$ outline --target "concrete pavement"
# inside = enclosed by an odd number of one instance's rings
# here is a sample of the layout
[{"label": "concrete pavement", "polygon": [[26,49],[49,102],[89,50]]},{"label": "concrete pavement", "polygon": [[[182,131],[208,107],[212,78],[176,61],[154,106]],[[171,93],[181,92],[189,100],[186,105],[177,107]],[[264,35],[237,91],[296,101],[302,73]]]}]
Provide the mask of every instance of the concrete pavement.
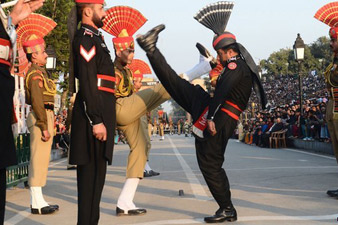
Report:
[{"label": "concrete pavement", "polygon": [[[290,149],[265,149],[249,146],[231,139],[226,152],[225,166],[231,185],[233,201],[238,213],[238,221],[233,224],[278,224],[302,224],[306,225],[319,224],[337,224],[338,210],[338,200],[330,198],[326,195],[327,189],[338,188],[338,167],[333,157],[313,154]],[[120,144],[115,147],[113,165],[108,167],[107,177],[101,204],[101,215],[100,224],[143,225],[165,225],[184,224],[188,225],[203,224],[203,217],[213,214],[218,208],[205,183],[197,164],[194,147],[194,138],[174,135],[168,137],[163,141],[159,141],[158,137],[153,138],[150,156],[150,165],[155,170],[161,172],[160,176],[146,178],[141,181],[135,197],[135,203],[139,208],[147,208],[148,212],[145,216],[133,217],[115,217],[116,202],[125,180],[126,159],[129,152],[127,145]],[[45,216],[31,215],[28,207],[30,203],[29,191],[21,186],[7,191],[6,225],[15,224],[23,225],[76,224],[77,206],[76,171],[66,171],[66,162],[64,159],[51,164],[47,186],[43,190],[47,201],[60,205],[60,211],[52,215]],[[185,196],[179,196],[179,190],[184,190]]]}]

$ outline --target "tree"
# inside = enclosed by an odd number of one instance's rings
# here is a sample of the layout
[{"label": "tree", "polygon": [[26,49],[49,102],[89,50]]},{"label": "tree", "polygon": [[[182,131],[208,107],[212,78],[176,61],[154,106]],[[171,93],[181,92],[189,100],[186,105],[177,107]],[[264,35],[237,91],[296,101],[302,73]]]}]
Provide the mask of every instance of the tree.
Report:
[{"label": "tree", "polygon": [[[323,68],[329,64],[331,60],[331,56],[329,44],[329,40],[325,37],[320,37],[313,43],[305,47],[305,57],[301,73],[309,74],[311,71],[315,71],[320,74],[323,70]],[[271,54],[268,59],[260,61],[260,65],[263,70],[266,71],[268,76],[276,76],[290,74],[298,74],[298,65],[296,61],[295,63],[293,49],[285,48]]]},{"label": "tree", "polygon": [[315,41],[315,42],[311,44],[310,49],[313,56],[317,59],[321,59],[321,70],[323,70],[331,63],[332,59],[332,52],[330,48],[330,39],[324,36],[319,38]]},{"label": "tree", "polygon": [[65,107],[67,103],[68,89],[69,53],[70,54],[68,33],[67,30],[67,20],[71,9],[74,5],[74,1],[64,0],[47,0],[44,5],[37,13],[39,13],[53,19],[57,24],[56,28],[47,36],[45,37],[46,45],[52,45],[56,53],[57,59],[56,70],[52,74],[53,78],[58,79],[61,73],[64,77],[64,81],[59,83],[62,92],[61,103],[61,108]]}]

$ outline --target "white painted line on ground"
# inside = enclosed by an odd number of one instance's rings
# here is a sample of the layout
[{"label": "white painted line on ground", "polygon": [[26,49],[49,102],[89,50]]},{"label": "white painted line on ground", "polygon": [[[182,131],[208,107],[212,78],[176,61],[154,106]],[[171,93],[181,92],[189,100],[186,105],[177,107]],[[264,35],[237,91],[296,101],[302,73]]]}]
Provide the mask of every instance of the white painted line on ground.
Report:
[{"label": "white painted line on ground", "polygon": [[243,171],[250,170],[271,170],[278,169],[276,170],[285,169],[293,169],[291,170],[298,169],[335,169],[338,167],[336,166],[320,166],[316,167],[306,166],[299,166],[297,167],[270,167],[252,168],[234,169],[227,168],[226,171]]},{"label": "white painted line on ground", "polygon": [[186,162],[169,136],[168,135],[168,139],[177,158],[180,163],[189,182],[194,195],[195,195],[195,198],[201,200],[210,200],[210,198],[205,191],[203,187],[196,176],[192,170]]},{"label": "white painted line on ground", "polygon": [[295,152],[303,154],[305,154],[318,157],[329,159],[334,160],[336,160],[335,157],[327,156],[314,153],[305,152],[303,151],[297,150],[286,148],[284,149],[280,149],[283,150],[294,152]]},{"label": "white painted line on ground", "polygon": [[49,167],[52,167],[63,163],[67,161],[67,159],[66,159],[53,163],[51,163]]},{"label": "white painted line on ground", "polygon": [[[334,215],[313,216],[255,216],[239,217],[237,221],[240,222],[245,222],[266,221],[329,221],[336,222],[337,220],[338,214],[332,214]],[[174,225],[195,224],[204,224],[204,219],[198,218],[194,219],[187,219],[169,220],[155,221],[142,223],[138,223],[128,224],[131,225]]]},{"label": "white painted line on ground", "polygon": [[7,219],[4,223],[4,225],[13,225],[17,224],[26,218],[30,215],[31,215],[30,209],[25,209],[27,210],[18,212],[18,214],[8,220]]}]

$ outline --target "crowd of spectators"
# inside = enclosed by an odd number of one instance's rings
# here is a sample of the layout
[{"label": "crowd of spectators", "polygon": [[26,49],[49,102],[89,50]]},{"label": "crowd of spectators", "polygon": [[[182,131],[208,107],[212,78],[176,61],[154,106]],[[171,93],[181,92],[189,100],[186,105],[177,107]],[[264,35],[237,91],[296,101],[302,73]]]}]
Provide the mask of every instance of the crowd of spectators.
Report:
[{"label": "crowd of spectators", "polygon": [[258,103],[257,97],[253,95],[249,103],[249,108],[245,113],[242,120],[243,132],[240,139],[249,144],[254,144],[258,146],[265,147],[269,146],[269,138],[273,132],[285,130],[287,138],[300,138],[306,141],[311,141],[315,140],[328,142],[330,141],[327,125],[325,118],[326,108],[326,103],[328,100],[328,96],[326,89],[324,77],[309,75],[303,78],[303,93],[302,110],[300,109],[299,92],[299,86],[298,77],[282,75],[273,79],[268,79],[263,82],[263,85],[267,94],[268,104],[268,109],[264,110],[259,110],[260,106],[254,103]]}]

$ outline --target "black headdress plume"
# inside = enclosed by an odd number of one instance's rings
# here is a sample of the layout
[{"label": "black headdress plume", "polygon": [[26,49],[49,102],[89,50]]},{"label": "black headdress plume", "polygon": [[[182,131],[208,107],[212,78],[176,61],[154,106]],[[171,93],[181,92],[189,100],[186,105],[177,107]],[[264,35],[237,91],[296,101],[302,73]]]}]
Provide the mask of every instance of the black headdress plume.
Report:
[{"label": "black headdress plume", "polygon": [[220,35],[225,32],[226,28],[234,6],[234,2],[222,1],[208,5],[200,10],[194,17],[197,21],[208,28],[212,30],[215,34]]},{"label": "black headdress plume", "polygon": [[256,93],[262,104],[262,108],[265,109],[267,102],[266,96],[259,77],[257,67],[252,57],[245,47],[236,41],[236,37],[232,33],[225,31],[234,6],[234,2],[223,1],[208,5],[200,10],[194,17],[197,21],[206,27],[212,30],[215,34],[213,42],[213,46],[216,51],[220,49],[228,46],[235,43],[238,47],[241,55],[246,62],[250,69],[253,75],[253,87]]}]

